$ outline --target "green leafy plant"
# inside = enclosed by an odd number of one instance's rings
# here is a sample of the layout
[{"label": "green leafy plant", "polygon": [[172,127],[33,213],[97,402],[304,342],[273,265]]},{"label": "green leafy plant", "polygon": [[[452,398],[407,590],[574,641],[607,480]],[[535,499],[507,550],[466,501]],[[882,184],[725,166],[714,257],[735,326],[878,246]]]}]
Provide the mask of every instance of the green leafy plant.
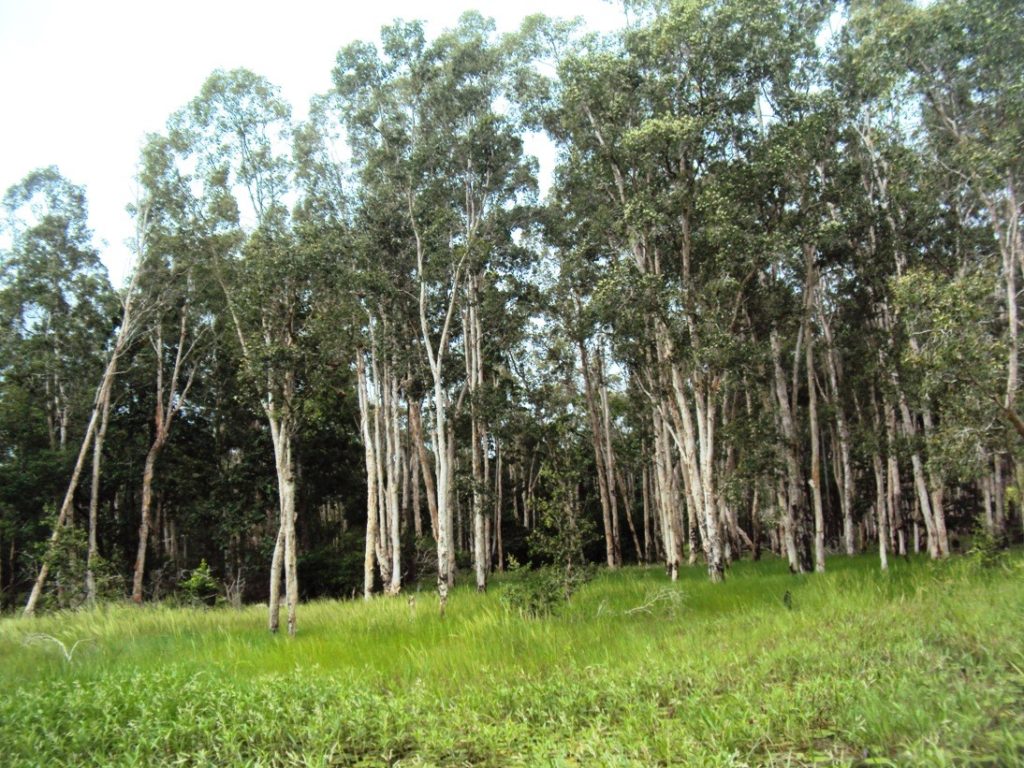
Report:
[{"label": "green leafy plant", "polygon": [[186,601],[193,606],[211,606],[216,604],[220,589],[219,582],[212,576],[208,563],[203,559],[198,567],[193,570],[187,578],[180,582],[179,586]]},{"label": "green leafy plant", "polygon": [[971,546],[968,552],[969,557],[980,567],[986,569],[994,569],[1005,565],[1007,561],[1005,545],[1001,537],[982,522],[978,522],[973,532]]},{"label": "green leafy plant", "polygon": [[552,478],[555,491],[552,498],[539,503],[539,524],[530,534],[527,540],[530,551],[544,565],[536,570],[521,566],[515,559],[510,559],[509,568],[512,578],[501,597],[507,608],[525,617],[538,617],[553,614],[585,583],[591,579],[594,571],[583,558],[583,550],[596,536],[595,525],[580,514],[574,491],[563,475],[547,475]]},{"label": "green leafy plant", "polygon": [[536,618],[551,615],[568,599],[563,570],[552,566],[544,566],[535,570],[517,564],[508,569],[512,577],[501,595],[501,599],[506,608],[524,618]]}]

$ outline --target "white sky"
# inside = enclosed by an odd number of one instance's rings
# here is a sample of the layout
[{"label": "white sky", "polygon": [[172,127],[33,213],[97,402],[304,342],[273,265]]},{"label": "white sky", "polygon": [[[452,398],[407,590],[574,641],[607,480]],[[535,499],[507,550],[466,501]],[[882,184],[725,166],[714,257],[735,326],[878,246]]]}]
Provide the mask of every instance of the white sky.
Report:
[{"label": "white sky", "polygon": [[426,20],[429,37],[454,24],[464,10],[474,9],[496,20],[499,31],[514,31],[523,17],[537,12],[559,17],[583,17],[593,30],[608,31],[620,27],[624,19],[620,3],[595,0],[461,0],[426,3],[409,0],[291,0],[286,3],[261,0],[179,0],[172,3],[142,0],[0,0],[0,194],[35,168],[56,164],[70,181],[86,187],[95,239],[116,285],[123,279],[129,253],[124,245],[132,226],[124,207],[133,200],[136,163],[146,132],[161,131],[169,115],[194,97],[211,71],[245,66],[279,86],[298,118],[304,115],[310,96],[328,90],[337,50],[355,39],[376,41],[380,27],[397,18]]}]

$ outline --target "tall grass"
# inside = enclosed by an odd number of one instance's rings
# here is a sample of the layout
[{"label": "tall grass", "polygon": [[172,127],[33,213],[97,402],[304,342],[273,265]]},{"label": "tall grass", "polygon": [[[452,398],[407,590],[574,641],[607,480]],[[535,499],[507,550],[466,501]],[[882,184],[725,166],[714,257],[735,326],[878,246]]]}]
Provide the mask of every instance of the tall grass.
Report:
[{"label": "tall grass", "polygon": [[[265,633],[265,608],[194,610],[156,606],[107,606],[93,611],[0,621],[0,763],[15,765],[692,765],[697,766],[850,764],[955,765],[988,759],[992,765],[1024,764],[1024,575],[1019,558],[994,574],[964,562],[896,561],[889,575],[878,574],[871,558],[833,559],[825,575],[794,578],[780,561],[736,564],[725,585],[709,585],[700,569],[685,569],[675,585],[657,568],[603,572],[554,617],[527,620],[503,607],[500,580],[487,595],[457,588],[442,621],[430,592],[364,602],[314,602],[301,606],[299,636],[291,640]],[[24,642],[41,633],[77,647],[70,663],[54,641]]]}]

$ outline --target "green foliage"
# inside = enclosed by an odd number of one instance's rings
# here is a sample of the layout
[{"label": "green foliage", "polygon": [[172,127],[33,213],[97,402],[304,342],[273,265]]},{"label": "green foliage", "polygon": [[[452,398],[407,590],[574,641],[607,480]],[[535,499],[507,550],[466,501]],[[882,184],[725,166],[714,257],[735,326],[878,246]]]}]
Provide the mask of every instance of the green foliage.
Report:
[{"label": "green foliage", "polygon": [[[37,556],[30,564],[31,572],[35,572],[44,561],[49,566],[50,576],[40,603],[44,610],[60,610],[80,607],[85,601],[85,583],[87,540],[85,532],[81,528],[67,527],[62,530],[56,542],[51,544],[49,540],[41,542],[37,545]],[[52,526],[56,519],[56,513],[52,506],[47,511],[46,518]]]},{"label": "green foliage", "polygon": [[1008,564],[1009,560],[1004,537],[998,534],[983,522],[979,521],[973,531],[971,544],[968,554],[972,561],[983,569],[992,569],[1004,567]]},{"label": "green foliage", "polygon": [[179,588],[187,603],[193,606],[210,606],[215,605],[221,590],[219,582],[213,577],[210,568],[204,558],[197,568],[193,569],[187,578],[183,579],[179,584]]},{"label": "green foliage", "polygon": [[365,536],[365,531],[361,529],[353,529],[340,534],[334,546],[320,547],[312,551],[300,555],[298,565],[299,580],[302,587],[304,598],[331,597],[352,597],[363,592],[363,543]]},{"label": "green foliage", "polygon": [[584,561],[582,555],[584,548],[597,538],[596,527],[593,521],[583,517],[568,495],[572,491],[563,487],[556,494],[555,500],[538,500],[539,524],[530,533],[527,540],[530,553],[542,561],[569,572],[576,566],[582,565]]},{"label": "green foliage", "polygon": [[539,618],[555,614],[589,578],[592,573],[591,569],[583,567],[576,568],[568,571],[563,568],[549,565],[534,569],[513,562],[509,567],[509,580],[502,588],[501,599],[506,608],[524,618]]}]

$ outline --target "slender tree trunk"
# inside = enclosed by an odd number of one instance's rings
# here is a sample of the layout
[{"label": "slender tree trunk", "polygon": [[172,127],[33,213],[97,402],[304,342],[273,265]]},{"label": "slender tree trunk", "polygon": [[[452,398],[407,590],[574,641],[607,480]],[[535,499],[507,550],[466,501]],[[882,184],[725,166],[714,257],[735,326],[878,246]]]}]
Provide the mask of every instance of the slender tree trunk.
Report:
[{"label": "slender tree trunk", "polygon": [[296,522],[296,480],[293,447],[294,426],[288,413],[283,413],[270,418],[272,435],[275,451],[275,461],[278,483],[281,525],[283,532],[283,553],[288,635],[295,636],[297,629],[297,610],[298,596]]},{"label": "slender tree trunk", "polygon": [[425,272],[425,248],[415,213],[411,191],[408,197],[408,213],[416,244],[420,326],[422,338],[432,376],[434,401],[434,432],[437,466],[438,527],[437,534],[439,613],[443,617],[446,610],[449,588],[453,575],[452,566],[454,555],[450,539],[452,525],[451,485],[454,445],[449,446],[447,411],[447,393],[444,387],[444,357],[448,347],[450,330],[468,247],[453,271],[444,319],[436,345],[428,318],[427,278]]},{"label": "slender tree trunk", "polygon": [[385,408],[385,427],[387,431],[386,445],[388,453],[388,500],[391,565],[391,578],[389,593],[396,596],[401,590],[402,583],[401,552],[401,513],[400,494],[402,479],[400,425],[399,427],[398,382],[390,365],[387,379],[387,398]]},{"label": "slender tree trunk", "polygon": [[270,574],[268,613],[268,628],[270,632],[275,633],[279,631],[280,611],[280,598],[284,553],[284,529],[280,524],[273,553]]},{"label": "slender tree trunk", "polygon": [[[48,553],[52,552],[58,541],[62,530],[67,524],[74,501],[74,497],[86,459],[90,450],[100,418],[100,398],[98,393],[94,406],[70,481],[48,544]],[[49,573],[48,557],[44,559],[23,612],[26,617],[33,616]],[[113,358],[111,359],[99,391],[107,385],[108,378],[113,377]]]},{"label": "slender tree trunk", "polygon": [[773,328],[770,335],[774,372],[775,392],[783,442],[782,450],[787,470],[787,482],[779,498],[782,504],[782,525],[791,569],[798,574],[810,571],[810,564],[805,555],[806,545],[801,517],[800,471],[796,453],[796,435],[789,394],[781,362],[782,353],[777,331]]},{"label": "slender tree trunk", "polygon": [[193,382],[196,370],[194,366],[179,392],[179,384],[185,361],[191,354],[194,345],[186,347],[189,328],[188,321],[189,313],[187,303],[181,311],[176,352],[169,379],[164,382],[163,331],[160,319],[157,320],[153,341],[156,363],[156,391],[154,421],[154,438],[145,460],[143,476],[141,517],[137,554],[133,576],[132,600],[137,604],[141,604],[143,597],[143,582],[146,557],[152,523],[152,487],[156,462],[168,439],[174,418],[186,401]]},{"label": "slender tree trunk", "polygon": [[149,540],[149,534],[152,523],[152,510],[153,496],[152,487],[156,460],[165,443],[166,436],[158,433],[147,453],[144,466],[142,489],[142,498],[141,519],[138,537],[137,553],[133,573],[132,599],[137,605],[143,602],[143,584],[144,572]]},{"label": "slender tree trunk", "polygon": [[[102,453],[107,427],[108,429],[113,376],[101,390],[101,406],[102,410],[100,424],[94,440],[92,471],[92,481],[90,491],[88,546],[86,580],[87,601],[92,605],[96,603],[97,591],[94,568],[98,553],[98,519]],[[0,578],[0,592],[2,592],[3,582]]]},{"label": "slender tree trunk", "polygon": [[[930,491],[931,506],[935,527],[936,538],[940,557],[945,557],[949,555],[949,542],[944,509],[944,498],[945,494],[944,481],[942,476],[929,468],[928,476]],[[926,438],[934,434],[935,427],[930,409],[925,408],[922,413],[922,421]]]},{"label": "slender tree trunk", "polygon": [[650,482],[649,471],[646,466],[642,469],[641,478],[641,497],[643,513],[644,546],[643,553],[643,562],[647,563],[651,562],[655,554],[652,550],[651,507],[649,489]]},{"label": "slender tree trunk", "polygon": [[601,444],[605,455],[604,466],[606,474],[606,483],[610,504],[610,514],[612,523],[613,551],[616,566],[622,566],[622,552],[616,489],[616,463],[613,439],[613,426],[611,416],[607,383],[605,372],[604,353],[599,347],[597,361],[598,367],[597,371],[599,400],[601,407],[600,413],[601,437]]},{"label": "slender tree trunk", "polygon": [[993,458],[992,487],[994,499],[994,531],[1001,533],[1005,532],[1005,527],[1006,515],[1004,473],[1004,463],[1002,457],[997,454]]},{"label": "slender tree trunk", "polygon": [[638,560],[642,563],[645,562],[645,552],[641,547],[634,521],[633,510],[633,500],[631,490],[627,484],[620,469],[616,467],[616,479],[623,501],[624,510],[627,524]]},{"label": "slender tree trunk", "polygon": [[654,486],[667,570],[671,581],[677,580],[679,568],[677,543],[678,533],[672,508],[671,489],[671,460],[666,427],[658,409],[654,407],[655,453],[655,465]]},{"label": "slender tree trunk", "polygon": [[581,338],[576,341],[579,349],[587,409],[590,425],[591,440],[595,458],[598,485],[602,516],[602,521],[607,565],[610,569],[616,567],[611,495],[614,491],[608,487],[608,474],[606,466],[606,456],[603,444],[601,418],[596,401],[595,388],[588,350],[585,341]]},{"label": "slender tree trunk", "polygon": [[817,279],[812,246],[805,245],[806,280],[805,321],[805,362],[808,397],[808,426],[811,444],[810,471],[811,476],[808,482],[811,492],[814,517],[814,570],[819,573],[825,571],[825,533],[821,486],[820,428],[818,423],[817,394],[814,353],[814,334],[811,322],[811,314],[816,303],[814,297],[817,290]]},{"label": "slender tree trunk", "polygon": [[856,552],[853,518],[854,490],[854,482],[850,447],[851,443],[850,430],[841,397],[840,380],[840,365],[833,341],[830,324],[823,308],[820,291],[817,296],[818,314],[826,344],[826,359],[831,400],[836,425],[841,471],[841,508],[843,520],[843,542],[847,556],[853,556]]},{"label": "slender tree trunk", "polygon": [[495,543],[498,571],[503,573],[505,569],[502,526],[503,496],[503,460],[500,442],[497,447],[495,479],[496,486],[495,493],[494,525],[495,535]]},{"label": "slender tree trunk", "polygon": [[364,350],[360,348],[356,355],[357,383],[360,417],[360,426],[364,448],[364,453],[367,481],[367,524],[364,553],[364,586],[363,591],[364,599],[369,600],[372,595],[374,582],[375,547],[378,535],[378,492],[377,461],[374,449],[374,441],[370,426],[370,406]]},{"label": "slender tree trunk", "polygon": [[422,425],[421,404],[419,398],[410,398],[408,405],[409,411],[410,427],[412,431],[412,439],[415,444],[419,459],[418,464],[421,469],[423,478],[431,524],[431,533],[436,542],[438,535],[438,510],[437,493],[435,485],[433,468],[426,447]]},{"label": "slender tree trunk", "polygon": [[[878,521],[879,529],[879,560],[882,570],[889,570],[888,544],[889,536],[889,527],[886,523],[886,476],[881,451],[877,449],[871,454],[871,466],[874,471],[874,512]],[[874,399],[874,392],[871,393],[874,428],[877,434],[882,434],[882,422],[879,416],[879,409],[878,404]]]},{"label": "slender tree trunk", "polygon": [[[410,441],[409,452],[409,463],[411,467],[411,500],[414,534],[417,540],[422,538],[424,534],[422,516],[421,493],[421,464],[418,447],[414,444],[417,439],[414,433],[409,434]],[[410,400],[407,404],[407,418],[410,426],[412,422],[412,405]]]},{"label": "slender tree trunk", "polygon": [[[136,321],[134,313],[134,302],[139,270],[135,267],[123,301],[121,323],[106,367],[99,386],[88,425],[79,452],[48,546],[48,554],[52,551],[58,540],[61,531],[72,513],[75,494],[86,459],[99,424],[102,409],[103,393],[111,390],[119,359],[136,329]],[[33,616],[48,576],[49,566],[45,557],[23,612],[23,616]]]},{"label": "slender tree trunk", "polygon": [[[821,488],[820,455],[820,445],[816,399],[814,392],[813,372],[809,376],[810,395],[809,414],[809,426],[811,438],[811,477],[808,483],[812,492],[815,531],[814,538],[814,571],[819,572],[825,572],[825,530]],[[809,344],[807,348],[809,365],[813,365],[810,355],[811,348]]]}]

